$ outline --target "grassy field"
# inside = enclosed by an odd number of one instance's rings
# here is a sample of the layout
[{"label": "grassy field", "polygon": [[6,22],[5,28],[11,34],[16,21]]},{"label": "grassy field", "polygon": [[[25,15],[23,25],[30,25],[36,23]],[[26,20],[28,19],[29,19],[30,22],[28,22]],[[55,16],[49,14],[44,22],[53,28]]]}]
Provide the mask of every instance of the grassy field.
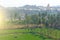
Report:
[{"label": "grassy field", "polygon": [[11,29],[4,30],[0,30],[0,40],[60,40],[60,30],[55,29],[43,28],[36,28],[34,29],[13,29],[9,30]]}]

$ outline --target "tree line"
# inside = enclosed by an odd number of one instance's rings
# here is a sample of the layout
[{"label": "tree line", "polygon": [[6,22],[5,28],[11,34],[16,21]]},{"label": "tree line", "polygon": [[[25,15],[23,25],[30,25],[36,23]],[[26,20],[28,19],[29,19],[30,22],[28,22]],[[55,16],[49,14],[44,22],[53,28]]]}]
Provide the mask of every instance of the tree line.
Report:
[{"label": "tree line", "polygon": [[[42,12],[38,12],[38,14],[34,14],[28,15],[30,14],[25,14],[25,19],[23,20],[19,20],[21,19],[19,15],[18,19],[19,18],[18,22],[16,20],[14,23],[17,22],[17,23],[22,24],[20,23],[25,24],[34,24],[38,25],[43,24],[45,27],[50,28],[59,28],[60,30],[60,13],[59,12],[56,14],[52,13],[54,14],[50,14],[49,12],[45,11],[44,12],[40,13]],[[17,14],[15,12],[14,17],[14,21],[17,17]],[[12,20],[12,19],[11,18],[11,20]]]}]

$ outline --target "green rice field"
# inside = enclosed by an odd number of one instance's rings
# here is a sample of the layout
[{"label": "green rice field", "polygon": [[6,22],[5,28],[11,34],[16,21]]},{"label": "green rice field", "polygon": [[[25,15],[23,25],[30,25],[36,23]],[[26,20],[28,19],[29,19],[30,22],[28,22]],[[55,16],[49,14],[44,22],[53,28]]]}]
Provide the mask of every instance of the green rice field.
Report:
[{"label": "green rice field", "polygon": [[55,29],[43,28],[36,28],[32,29],[28,28],[30,29],[10,29],[4,30],[0,30],[0,40],[60,40],[60,30]]}]

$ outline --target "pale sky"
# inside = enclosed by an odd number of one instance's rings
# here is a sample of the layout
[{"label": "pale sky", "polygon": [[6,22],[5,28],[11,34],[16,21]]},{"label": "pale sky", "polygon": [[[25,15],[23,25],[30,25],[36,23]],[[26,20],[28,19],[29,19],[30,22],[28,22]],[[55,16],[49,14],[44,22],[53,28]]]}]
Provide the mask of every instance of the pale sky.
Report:
[{"label": "pale sky", "polygon": [[60,6],[60,0],[0,0],[0,5],[7,7],[12,7],[17,6],[15,7],[26,5],[32,5],[43,6],[47,6],[47,4],[50,4],[50,6],[58,6],[56,5]]}]

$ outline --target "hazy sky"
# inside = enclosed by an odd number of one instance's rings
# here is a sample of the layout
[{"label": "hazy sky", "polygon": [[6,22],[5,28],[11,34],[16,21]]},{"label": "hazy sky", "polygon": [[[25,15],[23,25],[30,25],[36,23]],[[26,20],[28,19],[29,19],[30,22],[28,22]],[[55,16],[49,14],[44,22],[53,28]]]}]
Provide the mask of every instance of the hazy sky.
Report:
[{"label": "hazy sky", "polygon": [[60,5],[60,0],[0,0],[0,5],[7,7],[12,7],[17,6],[15,7],[26,5],[32,5],[43,6],[47,6],[48,3],[52,6]]}]

